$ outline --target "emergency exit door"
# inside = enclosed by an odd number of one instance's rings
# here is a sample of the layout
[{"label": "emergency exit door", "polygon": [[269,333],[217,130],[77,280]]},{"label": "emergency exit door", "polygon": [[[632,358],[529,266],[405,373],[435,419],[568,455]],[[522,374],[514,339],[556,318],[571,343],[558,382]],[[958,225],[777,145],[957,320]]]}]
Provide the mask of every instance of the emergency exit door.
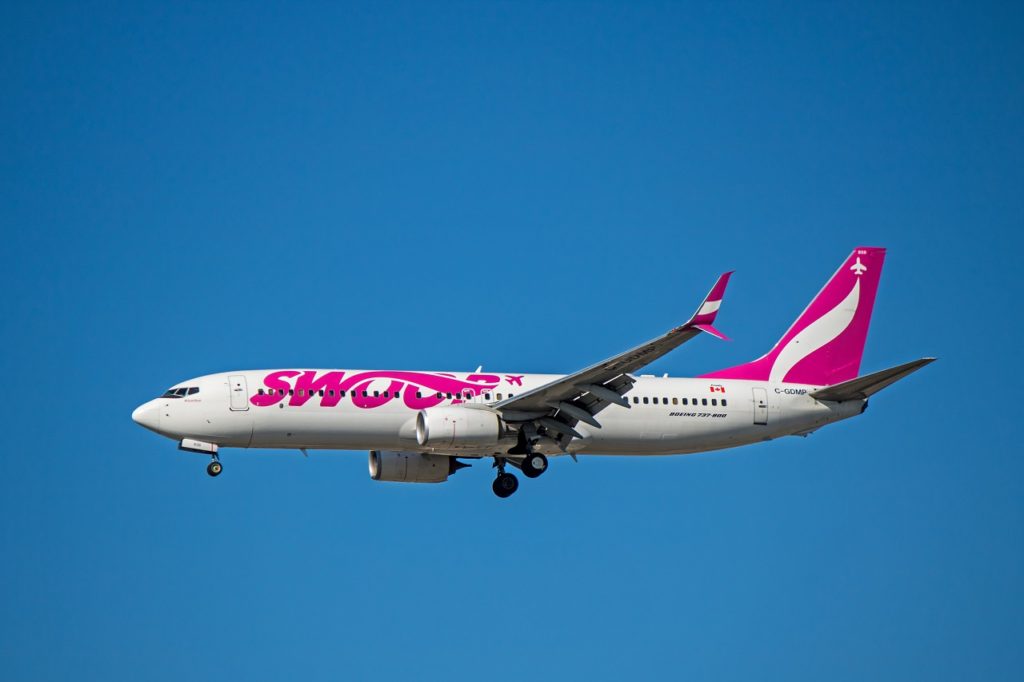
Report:
[{"label": "emergency exit door", "polygon": [[765,388],[753,388],[753,400],[754,412],[753,423],[756,425],[767,425],[768,421],[768,414],[767,391]]},{"label": "emergency exit door", "polygon": [[249,409],[247,385],[246,379],[244,375],[229,376],[230,407],[231,411],[244,411]]}]

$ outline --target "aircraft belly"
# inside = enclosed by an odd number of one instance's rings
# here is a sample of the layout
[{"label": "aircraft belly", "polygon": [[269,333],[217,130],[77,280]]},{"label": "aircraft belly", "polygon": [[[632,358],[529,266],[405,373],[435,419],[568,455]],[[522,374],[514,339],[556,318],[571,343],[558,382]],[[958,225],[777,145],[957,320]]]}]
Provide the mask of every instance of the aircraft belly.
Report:
[{"label": "aircraft belly", "polygon": [[630,415],[617,416],[613,419],[605,419],[601,429],[578,427],[588,437],[578,446],[571,449],[582,454],[661,455],[670,454],[683,454],[723,448],[741,444],[749,441],[739,423],[745,413],[739,412],[721,417],[688,416],[690,413],[666,411],[662,413],[643,416],[637,420]]},{"label": "aircraft belly", "polygon": [[415,413],[408,411],[378,410],[364,410],[350,406],[329,408],[314,406],[289,407],[282,408],[267,408],[257,415],[251,447],[280,448],[348,449],[411,449],[416,447],[414,424]]}]

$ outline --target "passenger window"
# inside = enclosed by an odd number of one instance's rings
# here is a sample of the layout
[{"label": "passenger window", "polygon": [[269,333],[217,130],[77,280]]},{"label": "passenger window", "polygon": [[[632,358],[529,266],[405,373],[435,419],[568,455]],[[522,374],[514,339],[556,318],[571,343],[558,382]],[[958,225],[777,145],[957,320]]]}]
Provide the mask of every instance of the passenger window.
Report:
[{"label": "passenger window", "polygon": [[416,397],[418,398],[422,398],[422,393],[421,391],[417,391],[416,393]]},{"label": "passenger window", "polygon": [[635,396],[633,398],[633,403],[635,404],[639,404],[639,397]]},{"label": "passenger window", "polygon": [[361,392],[363,397],[368,397],[368,391],[365,390]]},{"label": "passenger window", "polygon": [[701,402],[702,405],[705,406],[709,403],[705,397]]},{"label": "passenger window", "polygon": [[264,390],[261,388],[259,388],[257,392],[258,392],[258,395],[262,395],[264,394]]},{"label": "passenger window", "polygon": [[484,399],[490,401],[491,399],[491,395],[490,393],[486,393],[484,397],[486,398]]},{"label": "passenger window", "polygon": [[442,393],[441,392],[437,392],[436,394],[436,398],[440,399],[444,397]]},{"label": "passenger window", "polygon": [[651,400],[653,400],[653,404],[657,405],[658,403],[659,405],[659,399],[656,397],[655,397]]},{"label": "passenger window", "polygon": [[717,406],[717,399],[712,399],[711,402],[712,406]]},{"label": "passenger window", "polygon": [[383,397],[388,398],[389,396],[389,391],[384,391],[383,393]]},{"label": "passenger window", "polygon": [[450,392],[445,394],[447,399],[451,399],[452,398],[452,394]]},{"label": "passenger window", "polygon": [[283,389],[279,389],[279,395],[283,396],[284,394],[285,396],[285,390]]},{"label": "passenger window", "polygon": [[294,389],[289,389],[288,391],[288,395],[291,396],[295,395],[294,394]]},{"label": "passenger window", "polygon": [[399,391],[395,391],[393,395],[394,398],[398,398],[400,397],[400,393]]},{"label": "passenger window", "polygon": [[669,402],[667,397],[663,397],[662,400],[663,400],[663,404],[667,405]]},{"label": "passenger window", "polygon": [[379,391],[373,391],[373,397],[379,397]]},{"label": "passenger window", "polygon": [[331,397],[333,397],[335,395],[335,391],[332,389],[328,391],[328,395]]},{"label": "passenger window", "polygon": [[726,399],[723,398],[721,402],[721,403],[723,407],[727,406],[727,402]]},{"label": "passenger window", "polygon": [[498,401],[502,400],[502,394],[497,392],[496,397]]},{"label": "passenger window", "polygon": [[647,397],[643,397],[643,404],[649,404],[649,398]]},{"label": "passenger window", "polygon": [[325,390],[321,389],[320,391],[319,389],[319,396],[322,397],[325,395]]},{"label": "passenger window", "polygon": [[688,399],[686,398],[682,398],[682,405],[686,406],[687,404],[688,406]]},{"label": "passenger window", "polygon": [[672,402],[673,405],[678,405],[678,399],[677,397],[673,397]]}]

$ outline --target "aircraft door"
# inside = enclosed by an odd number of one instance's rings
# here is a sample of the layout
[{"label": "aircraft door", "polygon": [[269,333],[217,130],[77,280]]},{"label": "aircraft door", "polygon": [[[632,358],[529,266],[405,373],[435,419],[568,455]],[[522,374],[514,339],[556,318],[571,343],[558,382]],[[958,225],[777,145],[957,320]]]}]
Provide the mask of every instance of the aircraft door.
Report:
[{"label": "aircraft door", "polygon": [[249,404],[246,377],[243,375],[234,375],[229,377],[230,407],[231,411],[245,411],[249,409]]},{"label": "aircraft door", "polygon": [[753,402],[754,410],[753,423],[756,425],[767,425],[768,421],[768,413],[767,392],[765,388],[753,388]]}]

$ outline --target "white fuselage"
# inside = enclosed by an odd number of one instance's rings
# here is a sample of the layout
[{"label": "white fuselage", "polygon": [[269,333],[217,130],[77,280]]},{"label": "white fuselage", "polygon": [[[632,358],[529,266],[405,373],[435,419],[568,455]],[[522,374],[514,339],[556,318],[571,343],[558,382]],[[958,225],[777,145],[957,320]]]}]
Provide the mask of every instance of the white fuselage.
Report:
[{"label": "white fuselage", "polygon": [[[479,409],[555,380],[558,375],[340,370],[257,370],[209,375],[181,383],[179,387],[198,389],[179,397],[162,397],[141,406],[135,419],[159,434],[176,439],[195,439],[222,447],[414,451],[474,457],[505,453],[508,446],[455,450],[419,446],[415,426],[418,412],[436,406],[464,405]],[[639,376],[626,396],[630,408],[612,404],[597,414],[601,429],[580,422],[575,428],[583,438],[572,439],[566,451],[573,454],[640,455],[684,454],[733,447],[787,435],[808,433],[824,425],[862,413],[867,401],[821,402],[807,395],[815,386],[759,381]],[[537,448],[553,455],[562,452],[552,444]]]}]

